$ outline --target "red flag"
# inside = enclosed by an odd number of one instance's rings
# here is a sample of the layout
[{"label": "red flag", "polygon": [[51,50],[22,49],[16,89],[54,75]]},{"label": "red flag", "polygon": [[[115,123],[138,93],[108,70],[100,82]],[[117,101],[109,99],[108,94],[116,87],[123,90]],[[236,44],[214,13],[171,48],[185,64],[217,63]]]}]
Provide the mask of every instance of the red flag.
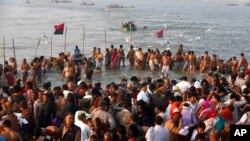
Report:
[{"label": "red flag", "polygon": [[62,24],[54,25],[55,32],[53,33],[55,34],[63,34],[64,28],[64,23],[60,23]]},{"label": "red flag", "polygon": [[161,31],[158,31],[154,34],[158,37],[156,38],[163,38],[163,36],[164,30],[159,30]]}]

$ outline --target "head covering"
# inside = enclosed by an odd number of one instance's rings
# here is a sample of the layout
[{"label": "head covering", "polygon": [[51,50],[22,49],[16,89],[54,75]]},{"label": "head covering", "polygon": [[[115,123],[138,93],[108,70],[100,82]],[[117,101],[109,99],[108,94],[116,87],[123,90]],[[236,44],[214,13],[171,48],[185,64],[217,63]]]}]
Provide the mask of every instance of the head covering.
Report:
[{"label": "head covering", "polygon": [[81,116],[85,116],[87,118],[91,117],[89,116],[91,115],[87,113],[87,112],[79,110],[79,112],[78,110],[75,114],[75,121],[78,121],[78,117]]},{"label": "head covering", "polygon": [[85,99],[89,99],[93,98],[92,95],[88,94],[89,95],[86,95],[82,98]]},{"label": "head covering", "polygon": [[194,86],[196,89],[201,88],[201,83],[199,81],[195,81]]},{"label": "head covering", "polygon": [[202,105],[206,108],[210,108],[212,105],[211,101],[202,101],[201,104]]},{"label": "head covering", "polygon": [[83,81],[84,80],[81,80],[77,82],[78,87]]},{"label": "head covering", "polygon": [[174,91],[180,91],[179,87],[177,86],[173,86],[172,89]]},{"label": "head covering", "polygon": [[223,117],[225,121],[232,121],[232,111],[227,107],[226,107],[222,109],[221,113],[220,113],[222,117]]},{"label": "head covering", "polygon": [[182,96],[181,92],[177,91],[175,92],[174,93],[174,97],[181,96]]}]

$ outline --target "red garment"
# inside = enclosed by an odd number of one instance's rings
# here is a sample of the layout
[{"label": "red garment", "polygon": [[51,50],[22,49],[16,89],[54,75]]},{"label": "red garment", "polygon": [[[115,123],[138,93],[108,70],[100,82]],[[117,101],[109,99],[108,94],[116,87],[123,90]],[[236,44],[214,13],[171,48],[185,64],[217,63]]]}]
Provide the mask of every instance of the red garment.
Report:
[{"label": "red garment", "polygon": [[14,86],[15,79],[13,74],[11,72],[7,72],[5,75],[5,76],[7,80],[7,84],[11,86]]},{"label": "red garment", "polygon": [[223,117],[225,121],[232,121],[232,111],[227,107],[226,107],[220,112],[222,113],[220,113],[222,117]]},{"label": "red garment", "polygon": [[134,138],[129,138],[128,141],[136,141],[136,139]]},{"label": "red garment", "polygon": [[175,112],[179,112],[180,113],[181,112],[179,108],[180,108],[180,103],[176,102],[174,102],[171,107],[170,110],[170,117],[173,118]]}]

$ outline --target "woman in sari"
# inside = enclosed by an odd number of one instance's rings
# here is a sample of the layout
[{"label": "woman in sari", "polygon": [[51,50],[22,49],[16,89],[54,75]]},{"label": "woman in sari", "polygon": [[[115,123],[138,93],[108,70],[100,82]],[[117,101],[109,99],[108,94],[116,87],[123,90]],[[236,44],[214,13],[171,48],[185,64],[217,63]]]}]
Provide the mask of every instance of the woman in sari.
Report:
[{"label": "woman in sari", "polygon": [[112,60],[111,61],[111,67],[112,69],[116,69],[118,65],[119,62],[117,49],[115,48],[112,54],[111,55]]},{"label": "woman in sari", "polygon": [[103,57],[102,53],[101,52],[100,48],[98,48],[95,60],[96,60],[96,66],[95,71],[97,72],[101,72],[102,71]]},{"label": "woman in sari", "polygon": [[142,69],[143,65],[143,53],[141,48],[139,48],[136,52],[135,56],[136,56],[135,64],[135,68],[138,69]]}]

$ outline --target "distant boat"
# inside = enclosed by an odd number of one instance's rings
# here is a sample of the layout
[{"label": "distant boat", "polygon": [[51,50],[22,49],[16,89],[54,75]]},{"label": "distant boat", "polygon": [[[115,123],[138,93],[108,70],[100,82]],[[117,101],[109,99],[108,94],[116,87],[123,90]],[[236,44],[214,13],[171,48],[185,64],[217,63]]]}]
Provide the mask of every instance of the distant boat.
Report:
[{"label": "distant boat", "polygon": [[250,2],[245,4],[246,6],[250,6]]},{"label": "distant boat", "polygon": [[229,3],[226,5],[231,6],[239,6],[239,4],[237,3]]},{"label": "distant boat", "polygon": [[73,1],[69,0],[51,0],[51,3],[73,3]]},{"label": "distant boat", "polygon": [[121,31],[124,32],[136,31],[137,29],[137,25],[136,27],[135,22],[131,21],[127,21],[129,22],[122,23],[121,27]]},{"label": "distant boat", "polygon": [[84,1],[81,3],[79,4],[82,5],[93,6],[94,4],[94,2],[88,1]]},{"label": "distant boat", "polygon": [[107,8],[125,8],[125,6],[117,4],[110,4],[105,7]]},{"label": "distant boat", "polygon": [[136,8],[132,5],[124,5],[114,4],[110,4],[105,7],[107,8]]},{"label": "distant boat", "polygon": [[30,4],[30,1],[28,0],[25,1],[27,2],[25,3]]},{"label": "distant boat", "polygon": [[131,5],[126,5],[123,7],[128,8],[135,8],[135,6]]}]

